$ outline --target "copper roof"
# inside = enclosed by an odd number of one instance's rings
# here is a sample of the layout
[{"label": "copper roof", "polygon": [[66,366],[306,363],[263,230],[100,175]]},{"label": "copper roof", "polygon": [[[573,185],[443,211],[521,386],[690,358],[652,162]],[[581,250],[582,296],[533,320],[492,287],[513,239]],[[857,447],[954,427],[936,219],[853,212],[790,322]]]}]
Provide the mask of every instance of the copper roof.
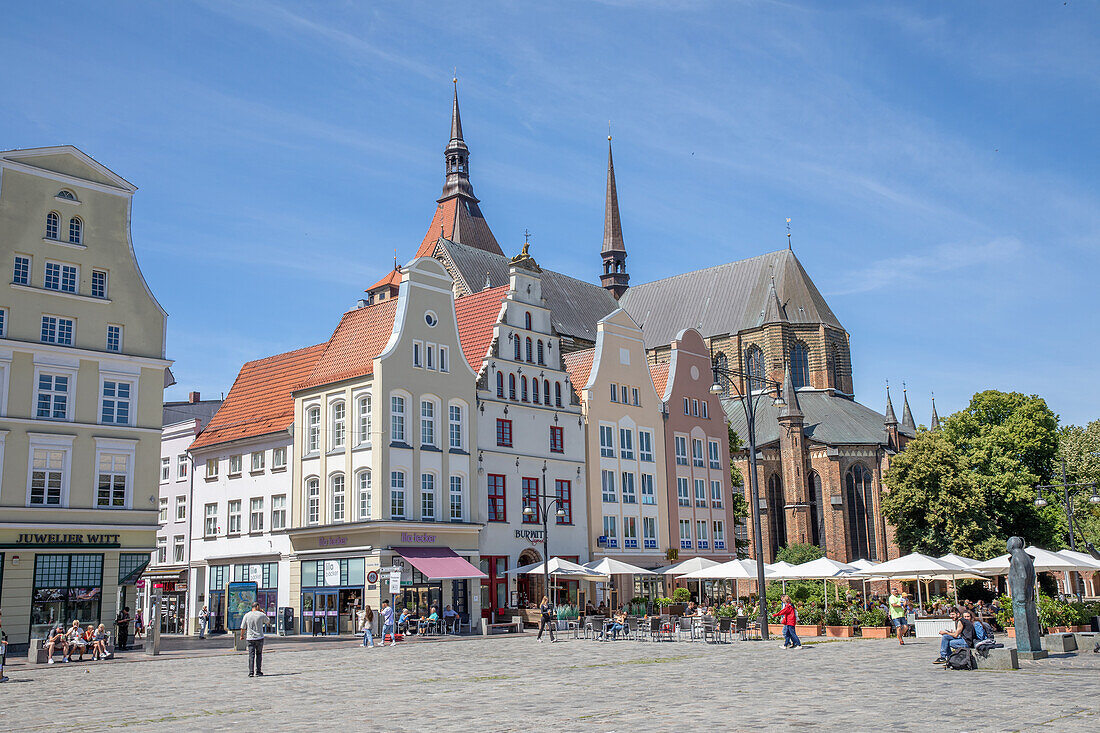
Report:
[{"label": "copper roof", "polygon": [[252,438],[287,430],[293,422],[293,401],[290,389],[311,371],[325,349],[325,344],[316,345],[245,363],[242,367],[228,395],[206,427],[189,446],[192,450],[230,441]]}]

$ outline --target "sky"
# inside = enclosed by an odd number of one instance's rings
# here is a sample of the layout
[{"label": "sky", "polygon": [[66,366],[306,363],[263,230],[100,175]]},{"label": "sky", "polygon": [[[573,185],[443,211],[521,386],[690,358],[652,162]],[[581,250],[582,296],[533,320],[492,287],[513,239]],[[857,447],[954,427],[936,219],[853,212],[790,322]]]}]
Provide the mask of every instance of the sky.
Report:
[{"label": "sky", "polygon": [[689,0],[528,3],[134,2],[10,4],[0,27],[0,149],[73,144],[137,185],[131,227],[140,267],[169,316],[167,350],[177,382],[165,399],[227,393],[242,362],[326,340],[346,309],[398,259],[408,261],[426,232],[441,190],[455,69],[475,194],[500,244],[511,255],[531,231],[531,253],[543,266],[596,282],[600,267],[608,121],[612,127],[619,198],[631,280],[637,283],[783,248],[789,216],[792,247],[851,337],[856,398],[882,411],[886,381],[898,392],[905,382],[918,424],[928,422],[933,390],[941,417],[961,408],[982,388],[1041,394],[1066,423],[1100,418],[1096,274],[1100,269],[1100,164],[1096,128],[1100,102],[1100,7],[1086,3],[693,2]]}]

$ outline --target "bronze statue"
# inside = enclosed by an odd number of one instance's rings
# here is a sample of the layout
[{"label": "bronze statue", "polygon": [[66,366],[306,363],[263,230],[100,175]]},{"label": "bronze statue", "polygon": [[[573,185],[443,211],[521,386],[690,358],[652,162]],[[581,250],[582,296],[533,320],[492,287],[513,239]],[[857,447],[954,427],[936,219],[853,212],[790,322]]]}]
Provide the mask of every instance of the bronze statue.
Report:
[{"label": "bronze statue", "polygon": [[1025,552],[1023,539],[1019,537],[1011,537],[1007,542],[1007,549],[1009,553],[1009,564],[1008,581],[1010,589],[1016,637],[1016,646],[1019,656],[1027,658],[1041,658],[1047,656],[1041,645],[1035,594],[1035,585],[1036,579],[1033,559]]}]

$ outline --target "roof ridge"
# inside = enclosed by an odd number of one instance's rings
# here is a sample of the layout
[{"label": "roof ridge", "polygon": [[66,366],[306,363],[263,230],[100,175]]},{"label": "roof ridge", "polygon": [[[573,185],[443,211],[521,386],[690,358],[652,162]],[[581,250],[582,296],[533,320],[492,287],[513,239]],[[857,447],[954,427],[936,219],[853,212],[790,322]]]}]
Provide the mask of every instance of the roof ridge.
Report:
[{"label": "roof ridge", "polygon": [[719,269],[777,255],[783,255],[790,252],[788,249],[781,249],[745,258],[731,261],[672,275],[666,277],[632,286],[630,287],[633,289],[649,285],[691,276],[700,273]]}]

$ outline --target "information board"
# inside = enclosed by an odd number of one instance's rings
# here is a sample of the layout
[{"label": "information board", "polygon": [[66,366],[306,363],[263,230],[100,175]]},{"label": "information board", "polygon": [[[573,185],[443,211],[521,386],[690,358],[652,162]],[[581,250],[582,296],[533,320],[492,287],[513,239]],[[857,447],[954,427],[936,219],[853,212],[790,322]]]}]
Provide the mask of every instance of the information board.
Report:
[{"label": "information board", "polygon": [[239,630],[241,626],[241,620],[246,613],[250,611],[258,596],[258,585],[254,582],[232,582],[228,584],[226,596],[226,628],[230,630]]}]

